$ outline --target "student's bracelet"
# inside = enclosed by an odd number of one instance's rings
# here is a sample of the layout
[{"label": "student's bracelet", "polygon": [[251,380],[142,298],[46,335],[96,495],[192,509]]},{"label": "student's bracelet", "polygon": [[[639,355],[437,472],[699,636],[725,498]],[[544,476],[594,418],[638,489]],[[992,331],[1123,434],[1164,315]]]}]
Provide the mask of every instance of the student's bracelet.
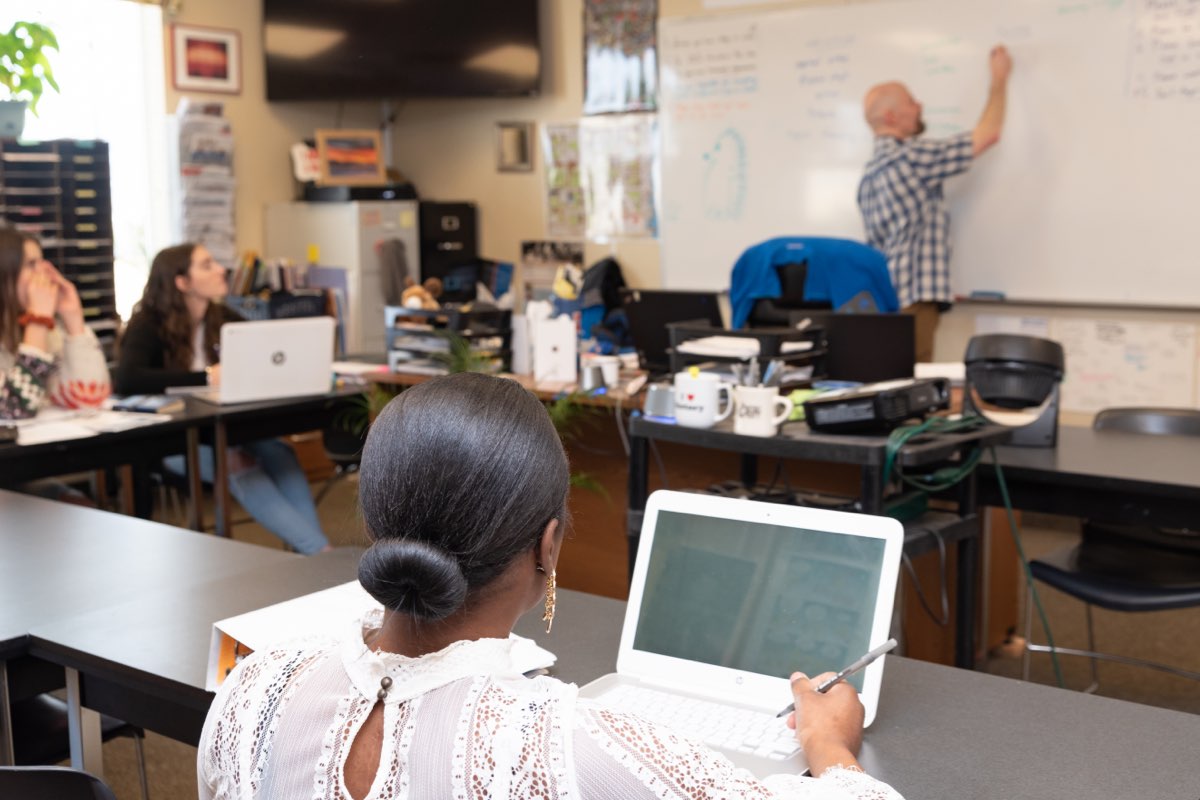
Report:
[{"label": "student's bracelet", "polygon": [[55,325],[54,317],[26,312],[18,317],[18,324],[22,327],[26,327],[32,324],[40,325],[48,329],[53,329]]}]

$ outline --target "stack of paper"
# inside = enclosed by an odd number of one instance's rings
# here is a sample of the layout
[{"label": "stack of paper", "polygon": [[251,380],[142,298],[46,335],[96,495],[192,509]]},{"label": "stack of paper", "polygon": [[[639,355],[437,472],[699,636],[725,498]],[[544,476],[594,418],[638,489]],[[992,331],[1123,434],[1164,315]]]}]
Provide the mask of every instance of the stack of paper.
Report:
[{"label": "stack of paper", "polygon": [[14,421],[18,429],[18,445],[31,445],[85,438],[104,433],[111,433],[168,421],[171,417],[154,413],[137,413],[106,410],[74,410],[54,408],[47,408],[42,410],[33,418]]},{"label": "stack of paper", "polygon": [[[355,630],[355,623],[371,611],[381,609],[381,605],[365,591],[357,581],[347,583],[216,622],[212,631],[206,689],[214,692],[238,662],[255,650],[281,643],[306,639],[340,639]],[[510,635],[517,643],[512,650],[513,667],[517,672],[526,673],[551,666],[556,660],[554,654],[539,647],[530,640]]]}]

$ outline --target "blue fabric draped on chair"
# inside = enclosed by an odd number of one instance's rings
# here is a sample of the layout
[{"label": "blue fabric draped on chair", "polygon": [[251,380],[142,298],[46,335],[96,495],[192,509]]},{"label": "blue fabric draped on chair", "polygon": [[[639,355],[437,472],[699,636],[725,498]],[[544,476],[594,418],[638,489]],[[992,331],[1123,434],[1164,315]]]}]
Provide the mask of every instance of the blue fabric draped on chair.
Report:
[{"label": "blue fabric draped on chair", "polygon": [[807,262],[807,274],[804,287],[804,301],[828,302],[836,309],[864,290],[872,296],[879,311],[892,312],[899,310],[898,298],[892,285],[885,255],[873,247],[853,240],[825,237],[777,237],[752,246],[742,253],[733,267],[730,294],[733,328],[743,328],[757,299],[781,297],[783,291],[777,269],[782,265]]}]

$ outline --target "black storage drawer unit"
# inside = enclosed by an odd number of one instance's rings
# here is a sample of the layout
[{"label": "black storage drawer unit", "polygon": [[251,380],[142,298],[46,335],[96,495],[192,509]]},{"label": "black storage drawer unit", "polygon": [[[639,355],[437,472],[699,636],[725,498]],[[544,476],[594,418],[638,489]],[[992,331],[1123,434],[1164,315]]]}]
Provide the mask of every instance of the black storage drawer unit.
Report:
[{"label": "black storage drawer unit", "polygon": [[111,344],[119,322],[115,307],[113,231],[108,143],[94,140],[57,140],[36,142],[0,139],[0,221],[39,239],[46,257],[77,285],[84,308],[85,319],[101,339],[111,359]]}]

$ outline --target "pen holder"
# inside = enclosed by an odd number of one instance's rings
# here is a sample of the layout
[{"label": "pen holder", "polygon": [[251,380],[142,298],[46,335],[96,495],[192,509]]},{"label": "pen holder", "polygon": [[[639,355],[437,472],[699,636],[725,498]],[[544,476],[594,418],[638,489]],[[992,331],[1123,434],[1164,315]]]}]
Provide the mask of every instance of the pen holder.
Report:
[{"label": "pen holder", "polygon": [[766,437],[776,435],[779,425],[792,413],[793,403],[789,398],[780,395],[777,387],[737,386],[734,389],[734,432],[743,435]]}]

